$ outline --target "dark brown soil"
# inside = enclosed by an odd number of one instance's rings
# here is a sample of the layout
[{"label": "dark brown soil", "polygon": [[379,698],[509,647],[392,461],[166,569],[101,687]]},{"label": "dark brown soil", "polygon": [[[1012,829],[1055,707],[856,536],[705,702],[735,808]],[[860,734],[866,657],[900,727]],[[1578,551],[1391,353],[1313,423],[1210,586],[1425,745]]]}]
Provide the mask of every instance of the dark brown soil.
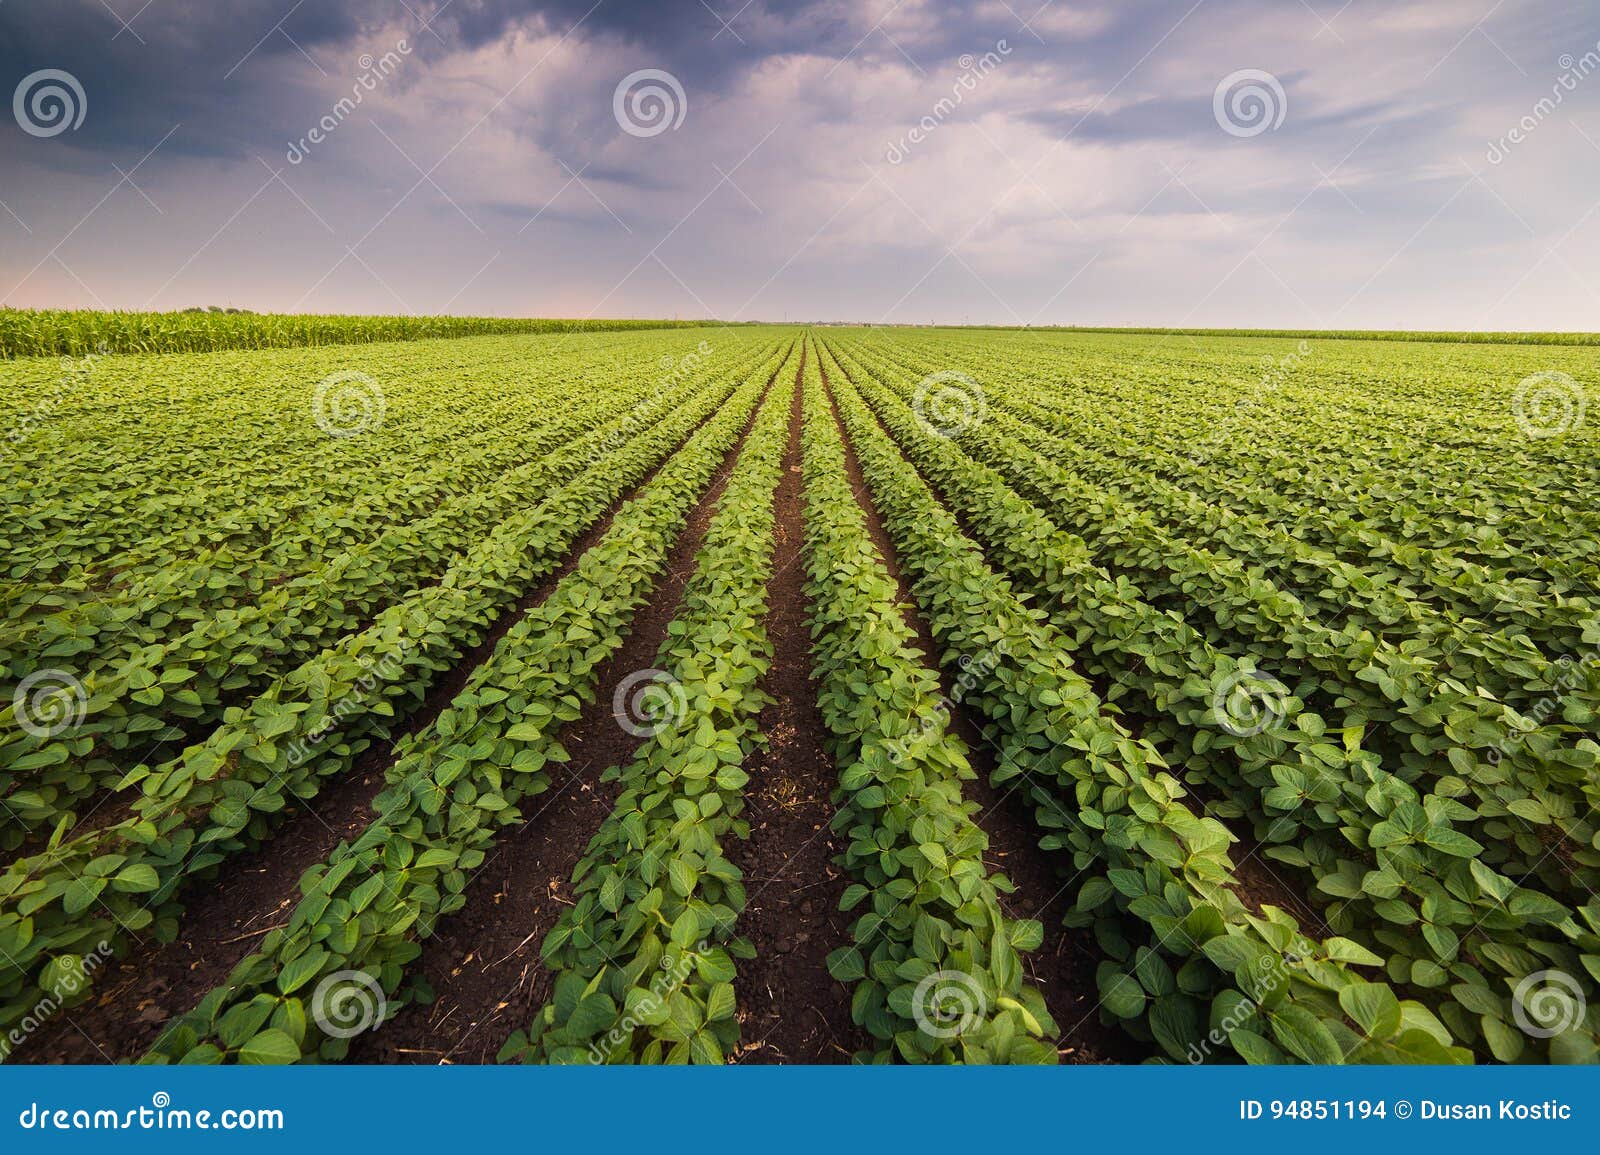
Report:
[{"label": "dark brown soil", "polygon": [[465,890],[466,906],[442,922],[414,966],[435,993],[431,1005],[409,1004],[380,1029],[353,1041],[350,1062],[492,1064],[509,1034],[525,1027],[551,994],[552,976],[540,960],[540,946],[566,907],[572,905],[570,878],[592,835],[614,806],[620,784],[599,781],[604,769],[630,761],[642,741],[619,727],[612,713],[611,688],[633,671],[650,667],[678,610],[708,525],[749,432],[758,405],[675,544],[651,602],[636,615],[623,645],[597,672],[597,697],[562,734],[561,742],[573,755],[559,783],[530,803],[534,808],[524,824],[503,838]]},{"label": "dark brown soil", "polygon": [[[187,1012],[203,995],[221,983],[267,932],[284,921],[300,898],[297,884],[304,871],[328,858],[341,842],[358,837],[376,816],[372,803],[383,787],[398,741],[429,726],[458,694],[510,628],[575,569],[583,554],[603,537],[631,493],[614,504],[576,543],[558,569],[502,613],[479,644],[466,651],[407,715],[391,739],[374,741],[347,772],[289,815],[267,843],[223,866],[215,879],[192,885],[179,939],[169,945],[140,941],[95,985],[100,994],[94,1001],[57,1015],[19,1047],[11,1062],[93,1062],[135,1058],[149,1049],[171,1018]],[[658,464],[633,492],[643,489],[660,469]]]},{"label": "dark brown soil", "polygon": [[797,374],[790,419],[790,439],[776,496],[776,539],[773,575],[768,584],[766,629],[775,652],[764,688],[774,699],[760,714],[760,727],[769,744],[752,763],[745,799],[750,838],[729,850],[729,858],[744,872],[749,902],[737,921],[739,933],[755,945],[756,958],[740,962],[734,986],[742,1019],[742,1041],[734,1059],[744,1064],[845,1062],[867,1042],[850,1017],[851,990],[827,973],[826,955],[849,940],[850,917],[838,909],[847,881],[835,860],[844,849],[829,825],[835,811],[829,799],[838,778],[822,741],[826,732],[811,671],[803,550],[804,514],[800,460],[801,376]]},{"label": "dark brown soil", "polygon": [[[1036,984],[1062,1033],[1056,1046],[1063,1061],[1074,1063],[1140,1062],[1149,1053],[1118,1028],[1101,1024],[1095,971],[1101,956],[1090,930],[1066,928],[1061,924],[1072,899],[1072,883],[1062,878],[1047,853],[1038,848],[1039,834],[1021,778],[1001,790],[989,784],[996,753],[967,712],[951,699],[951,682],[937,661],[927,663],[938,676],[950,712],[950,727],[964,742],[978,778],[963,785],[963,794],[981,807],[974,820],[990,840],[984,863],[991,873],[1002,873],[1017,889],[1002,899],[1002,907],[1010,917],[1038,919],[1044,926],[1044,941],[1038,949],[1024,956],[1024,969]],[[868,531],[900,589],[905,618],[927,656],[941,652],[912,598],[892,544],[865,481],[854,448],[840,422],[848,479],[867,520]],[[827,372],[823,382],[838,417]]]},{"label": "dark brown soil", "polygon": [[[1325,938],[1334,934],[1308,897],[1316,893],[1307,882],[1301,882],[1299,889],[1283,875],[1298,876],[1298,869],[1267,860],[1264,853],[1271,845],[1257,840],[1247,819],[1217,818],[1238,841],[1228,851],[1234,867],[1228,888],[1250,909],[1259,915],[1264,905],[1276,906],[1294,915],[1305,933]],[[1208,792],[1185,781],[1185,785],[1198,805],[1209,813]]]}]

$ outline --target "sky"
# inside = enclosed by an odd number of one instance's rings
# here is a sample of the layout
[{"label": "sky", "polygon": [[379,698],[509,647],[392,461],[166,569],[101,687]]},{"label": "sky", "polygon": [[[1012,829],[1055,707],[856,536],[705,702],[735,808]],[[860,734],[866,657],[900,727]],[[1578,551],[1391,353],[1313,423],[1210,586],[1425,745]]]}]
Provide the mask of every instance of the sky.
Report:
[{"label": "sky", "polygon": [[270,311],[1000,324],[1600,330],[1600,6],[1586,0],[977,0],[557,0],[0,0],[0,90],[13,93],[11,116],[0,117],[0,305],[175,310],[216,305]]}]

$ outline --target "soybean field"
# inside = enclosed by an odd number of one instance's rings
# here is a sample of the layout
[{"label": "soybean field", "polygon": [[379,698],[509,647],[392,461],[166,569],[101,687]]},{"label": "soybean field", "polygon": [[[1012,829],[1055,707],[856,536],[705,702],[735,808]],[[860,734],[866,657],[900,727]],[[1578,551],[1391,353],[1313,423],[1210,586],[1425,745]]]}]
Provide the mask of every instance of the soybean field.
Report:
[{"label": "soybean field", "polygon": [[619,327],[371,319],[16,317],[0,365],[0,676],[0,1055],[8,1062],[280,1063],[1596,1063],[1600,1050],[1600,446],[1586,402],[1600,375],[1589,338],[1498,339],[777,326]]}]

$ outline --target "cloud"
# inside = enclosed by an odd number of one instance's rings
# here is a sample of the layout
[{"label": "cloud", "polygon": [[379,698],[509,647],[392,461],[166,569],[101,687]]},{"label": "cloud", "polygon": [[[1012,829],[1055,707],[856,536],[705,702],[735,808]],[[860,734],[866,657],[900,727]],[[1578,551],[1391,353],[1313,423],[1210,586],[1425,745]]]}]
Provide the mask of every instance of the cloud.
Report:
[{"label": "cloud", "polygon": [[[1587,81],[1504,165],[1489,165],[1484,150],[1550,91],[1561,52],[1583,53],[1596,37],[1583,4],[1508,0],[1487,19],[1455,2],[1140,0],[1125,3],[779,0],[631,3],[585,0],[355,0],[351,3],[161,0],[123,29],[99,0],[0,5],[0,78],[58,66],[78,76],[90,98],[83,129],[45,140],[0,127],[0,197],[31,232],[0,211],[0,296],[6,303],[239,304],[259,308],[805,316],[1224,324],[1442,324],[1538,327],[1582,327],[1597,303],[1581,272],[1600,254],[1600,217],[1586,216],[1600,155],[1600,80]],[[1288,98],[1282,127],[1245,140],[1221,130],[1211,100],[1221,77],[1246,67],[1272,72]],[[682,126],[652,137],[629,135],[615,121],[611,97],[620,78],[642,67],[671,71],[688,102]],[[356,99],[364,53],[379,59],[405,41],[401,62]],[[1528,272],[1559,241],[1569,270]],[[292,164],[292,148],[332,117],[334,124]],[[171,132],[128,185],[119,177]]]}]

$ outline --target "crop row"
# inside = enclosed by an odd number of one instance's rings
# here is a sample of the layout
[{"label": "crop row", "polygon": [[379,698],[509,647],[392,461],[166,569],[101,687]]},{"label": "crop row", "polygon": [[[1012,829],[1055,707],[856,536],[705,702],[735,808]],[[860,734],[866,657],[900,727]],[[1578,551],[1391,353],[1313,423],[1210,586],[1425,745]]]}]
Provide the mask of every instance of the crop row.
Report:
[{"label": "crop row", "polygon": [[711,519],[681,606],[656,657],[649,738],[626,766],[607,768],[601,779],[620,781],[620,795],[573,872],[573,902],[541,944],[541,958],[554,975],[552,999],[538,1011],[528,1031],[514,1033],[500,1053],[502,1061],[721,1064],[739,1042],[733,959],[752,955],[754,949],[734,932],[747,896],[740,871],[725,855],[724,840],[749,835],[742,814],[745,764],[762,740],[757,717],[769,697],[761,688],[774,654],[765,628],[767,584],[773,569],[775,494],[785,448],[792,384],[802,354],[797,344],[765,399]]},{"label": "crop row", "polygon": [[[445,459],[489,456],[496,431],[504,438],[499,453],[515,453],[519,431],[547,426],[562,395],[591,399],[598,392],[644,393],[640,386],[611,390],[611,380],[648,381],[662,344],[687,344],[688,338],[643,334],[572,338],[498,338],[341,351],[303,350],[99,360],[87,370],[22,387],[24,414],[0,416],[0,428],[14,420],[3,456],[20,481],[22,501],[0,514],[10,576],[23,588],[55,582],[91,590],[125,580],[123,573],[161,560],[202,560],[210,550],[245,557],[268,541],[286,545],[314,523],[404,484],[408,474],[433,475]],[[46,410],[33,425],[22,425],[30,392]],[[463,358],[462,346],[482,343],[475,358]],[[464,454],[476,440],[485,447],[479,455]],[[542,371],[527,380],[536,358]]]},{"label": "crop row", "polygon": [[[196,616],[157,594],[140,605],[90,607],[81,620],[58,623],[79,645],[90,645],[98,632],[109,652],[96,661],[81,656],[74,662],[86,695],[78,725],[62,735],[29,733],[15,717],[0,734],[0,748],[12,753],[16,771],[28,771],[25,794],[5,799],[17,824],[56,825],[77,804],[123,774],[112,760],[215,725],[225,710],[346,635],[362,629],[378,615],[439,580],[486,537],[513,525],[528,496],[569,485],[609,485],[610,456],[660,419],[686,405],[703,407],[724,397],[746,365],[737,363],[710,385],[700,382],[647,400],[480,491],[466,495],[418,521],[390,528],[371,542],[352,547],[302,577],[274,586],[255,602],[230,610]],[[58,661],[59,638],[39,638],[38,662]]]},{"label": "crop row", "polygon": [[[1071,664],[1071,642],[1021,600],[1009,581],[994,572],[860,403],[841,389],[839,410],[928,626],[945,650],[945,662],[985,671],[965,699],[999,753],[996,783],[1016,782],[1034,804],[1046,848],[1061,851],[1084,881],[1078,892],[1074,921],[1094,924],[1106,960],[1100,970],[1101,1008],[1181,1061],[1226,1047],[1249,1061],[1466,1061],[1469,1057],[1429,1009],[1350,969],[1381,966],[1382,959],[1346,938],[1312,939],[1280,908],[1251,912],[1235,891],[1235,869],[1224,848],[1234,839],[1218,821],[1194,815],[1160,755],[1107,714],[1094,688]],[[826,355],[823,368],[842,382],[847,374]]]},{"label": "crop row", "polygon": [[617,514],[608,533],[549,594],[518,621],[434,723],[401,744],[375,806],[378,816],[360,837],[341,846],[300,880],[302,898],[283,927],[267,934],[259,950],[239,963],[226,981],[170,1027],[149,1056],[152,1061],[215,1062],[289,1062],[312,1057],[341,1059],[349,1044],[307,1008],[308,995],[358,972],[392,996],[438,920],[464,905],[466,886],[502,831],[523,818],[519,807],[550,788],[550,766],[568,761],[559,733],[593,698],[599,664],[619,648],[631,617],[649,598],[675,539],[769,383],[774,364],[750,378]]},{"label": "crop row", "polygon": [[[383,735],[397,704],[418,699],[461,654],[484,638],[496,617],[558,566],[579,536],[674,450],[694,427],[718,409],[727,390],[718,388],[609,453],[604,464],[507,520],[497,531],[474,544],[437,585],[426,586],[274,683],[245,707],[230,708],[211,737],[160,767],[134,769],[122,786],[139,790],[129,818],[11,863],[0,878],[0,949],[9,963],[0,980],[5,1022],[30,1001],[30,983],[51,956],[84,953],[95,944],[154,926],[158,937],[170,938],[177,928],[170,905],[181,883],[269,836],[273,817],[293,798],[312,798],[323,780],[343,773],[374,737]],[[742,397],[768,378],[774,358],[743,387]]]},{"label": "crop row", "polygon": [[948,728],[950,712],[901,612],[899,590],[867,532],[864,516],[848,482],[840,431],[823,390],[819,362],[814,356],[806,365],[804,396],[805,557],[815,673],[830,753],[840,775],[833,826],[849,839],[841,863],[853,880],[841,900],[844,910],[867,906],[851,925],[852,942],[829,955],[832,976],[853,985],[852,1016],[874,1042],[864,1061],[1055,1063],[1058,1030],[1037,987],[1023,977],[1021,955],[1042,941],[1042,925],[1005,916],[999,902],[1012,884],[984,867],[987,838],[972,818],[978,807],[964,799],[961,783],[974,777],[962,740]]},{"label": "crop row", "polygon": [[[1093,562],[1086,546],[1008,488],[998,474],[919,426],[909,406],[862,371],[855,383],[916,465],[938,486],[944,499],[1018,586],[1039,595],[1053,622],[1076,641],[1078,661],[1140,719],[1145,735],[1178,755],[1187,776],[1248,815],[1276,841],[1294,843],[1294,859],[1309,872],[1324,901],[1339,896],[1328,921],[1366,946],[1388,952],[1391,979],[1412,984],[1416,996],[1440,1009],[1458,1036],[1471,1042],[1483,1030],[1503,1058],[1521,1054],[1523,1037],[1511,1028],[1511,988],[1552,959],[1575,967],[1572,949],[1546,945],[1543,960],[1497,952],[1496,939],[1520,945],[1550,937],[1540,931],[1557,919],[1547,901],[1469,857],[1482,848],[1451,833],[1446,807],[1393,781],[1356,731],[1331,743],[1326,722],[1293,695],[1280,699],[1274,726],[1253,732],[1218,706],[1218,688],[1241,674],[1233,661],[1217,652],[1178,615],[1154,610],[1126,577],[1114,581]],[[1419,845],[1385,839],[1382,830],[1411,824],[1410,815],[1427,815]],[[1457,899],[1467,869],[1484,896],[1469,905]],[[1368,929],[1388,922],[1420,929],[1422,934],[1375,936]],[[1482,954],[1488,959],[1488,974],[1464,960]]]},{"label": "crop row", "polygon": [[[1379,639],[1353,621],[1335,630],[1315,620],[1298,599],[1239,562],[1163,530],[1148,514],[1116,494],[1088,484],[1036,447],[999,413],[959,433],[960,444],[1083,537],[1106,568],[1135,579],[1152,604],[1184,614],[1222,652],[1258,663],[1272,678],[1343,712],[1338,729],[1365,732],[1365,741],[1391,761],[1399,780],[1428,783],[1443,799],[1437,810],[1473,820],[1472,835],[1502,872],[1536,876],[1556,896],[1572,894],[1575,906],[1590,894],[1596,862],[1590,794],[1600,799],[1590,772],[1600,748],[1586,736],[1573,741],[1555,724],[1535,730],[1508,706],[1435,668],[1437,658],[1411,644],[1398,647]],[[1548,854],[1550,838],[1567,843],[1567,857]],[[1472,809],[1455,800],[1473,794]],[[1427,826],[1449,814],[1434,811]],[[1196,606],[1211,620],[1195,618]]]},{"label": "crop row", "polygon": [[[1074,448],[1074,468],[1089,481],[1121,488],[1171,529],[1198,523],[1223,552],[1261,565],[1295,587],[1326,617],[1359,610],[1372,627],[1394,637],[1416,636],[1438,645],[1503,632],[1499,653],[1482,658],[1476,668],[1494,689],[1522,690],[1524,679],[1508,677],[1507,666],[1544,657],[1529,638],[1551,656],[1578,651],[1596,612],[1583,597],[1551,588],[1549,582],[1494,569],[1443,549],[1398,541],[1345,512],[1263,496],[1243,513],[1196,497],[1196,477],[1216,475],[1214,468],[1175,468],[1177,483],[1158,477],[1159,461],[1148,446],[1128,436],[1117,440],[1115,456],[1085,443],[1076,423],[1064,422],[1010,381],[994,398],[999,406]],[[1256,496],[1272,494],[1258,485],[1238,485]],[[1560,576],[1570,591],[1576,575],[1570,572]]]},{"label": "crop row", "polygon": [[[1593,333],[1577,332],[1494,332],[1398,330],[1285,330],[1173,328],[1063,326],[1059,327],[1034,327],[1033,331],[1075,334],[1114,334],[1118,335],[1216,338],[1220,337],[1273,338],[1300,338],[1324,340],[1457,343],[1504,345],[1564,345],[1583,346],[1600,344],[1600,338]],[[998,332],[1015,332],[1001,327]]]},{"label": "crop row", "polygon": [[[945,369],[957,363],[989,381],[997,374],[1047,408],[1091,454],[1100,447],[1131,455],[1143,473],[1168,476],[1204,494],[1225,492],[1314,542],[1370,552],[1369,567],[1399,581],[1424,579],[1409,563],[1417,547],[1443,551],[1446,570],[1461,562],[1551,581],[1557,590],[1580,593],[1583,574],[1591,584],[1600,515],[1575,498],[1572,479],[1585,471],[1581,378],[1588,370],[1582,356],[1524,351],[1486,356],[1471,350],[1386,350],[1385,357],[1361,356],[1351,347],[1312,342],[1280,347],[1284,357],[1234,356],[1273,349],[1267,341],[1220,343],[1197,349],[1204,358],[1155,355],[1151,348],[1128,349],[1133,356],[1101,361],[1045,341],[981,349],[949,342],[895,341],[887,349],[909,348]],[[1570,436],[1529,436],[1516,417],[1521,376],[1549,393],[1549,434],[1576,420]],[[1523,425],[1533,419],[1524,400]]]}]

